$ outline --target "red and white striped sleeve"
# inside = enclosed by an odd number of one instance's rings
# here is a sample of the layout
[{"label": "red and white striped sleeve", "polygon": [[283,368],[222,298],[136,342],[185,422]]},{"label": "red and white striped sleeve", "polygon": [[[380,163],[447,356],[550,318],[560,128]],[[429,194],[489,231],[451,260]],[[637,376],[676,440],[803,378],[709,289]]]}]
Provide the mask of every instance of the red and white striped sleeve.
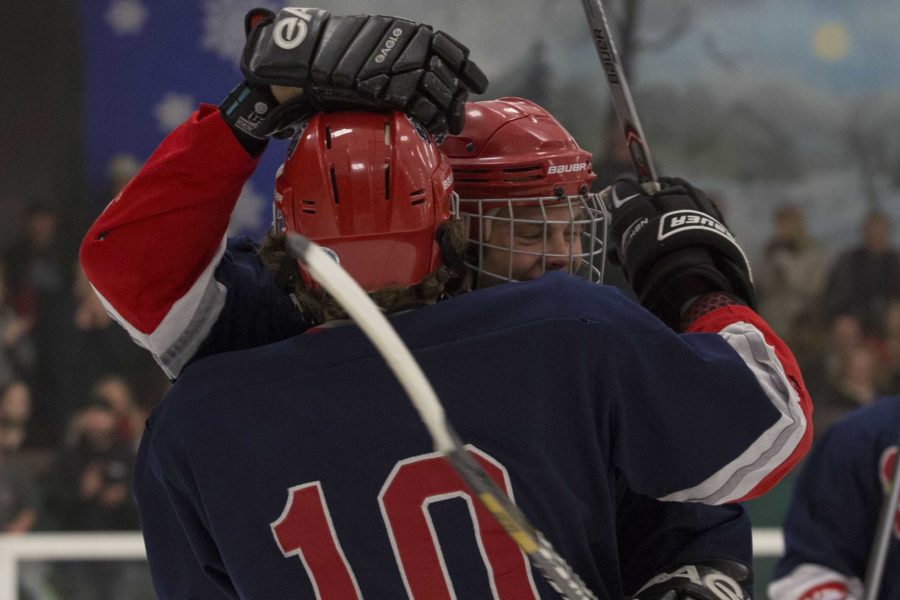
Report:
[{"label": "red and white striped sleeve", "polygon": [[685,501],[698,501],[709,504],[719,504],[744,501],[760,496],[770,489],[792,469],[808,451],[812,440],[812,402],[795,359],[790,349],[758,314],[744,305],[729,304],[715,309],[692,321],[685,333],[714,333],[720,335],[737,353],[750,370],[768,399],[781,415],[778,419],[738,456],[697,485],[666,496],[660,500]]},{"label": "red and white striped sleeve", "polygon": [[215,106],[203,105],[188,120],[167,136],[134,178],[110,203],[89,229],[81,244],[80,261],[88,279],[109,312],[129,333],[136,342],[150,351],[170,378],[174,378],[207,335],[224,305],[226,289],[214,279],[214,272],[225,251],[225,236],[231,214],[244,184],[255,169],[258,161],[250,156],[238,142]]}]

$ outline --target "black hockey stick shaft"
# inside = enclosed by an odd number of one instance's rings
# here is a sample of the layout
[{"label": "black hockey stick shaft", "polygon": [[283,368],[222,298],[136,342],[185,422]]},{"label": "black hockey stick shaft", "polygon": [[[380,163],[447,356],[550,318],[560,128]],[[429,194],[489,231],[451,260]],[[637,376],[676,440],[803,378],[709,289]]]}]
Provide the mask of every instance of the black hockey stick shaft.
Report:
[{"label": "black hockey stick shaft", "polygon": [[509,497],[494,481],[465,449],[459,443],[457,447],[447,453],[448,460],[458,475],[475,494],[483,505],[505,531],[515,542],[554,590],[567,600],[598,600],[593,593],[543,535],[540,531],[536,530]]},{"label": "black hockey stick shaft", "polygon": [[865,574],[864,588],[862,600],[874,600],[878,597],[883,577],[885,564],[889,546],[891,541],[900,494],[900,441],[898,441],[898,453],[895,457],[895,465],[891,485],[884,497],[878,520]]},{"label": "black hockey stick shaft", "polygon": [[342,307],[366,335],[382,356],[406,392],[430,434],[436,451],[443,453],[459,476],[549,583],[562,597],[571,600],[598,600],[595,596],[540,532],[536,530],[518,508],[463,447],[447,420],[441,403],[417,362],[391,325],[369,297],[353,280],[348,273],[313,242],[298,234],[288,234],[286,249]]},{"label": "black hockey stick shaft", "polygon": [[651,191],[658,189],[657,176],[636,110],[631,92],[612,38],[611,32],[601,0],[581,0],[592,35],[610,90],[614,109],[639,182]]}]

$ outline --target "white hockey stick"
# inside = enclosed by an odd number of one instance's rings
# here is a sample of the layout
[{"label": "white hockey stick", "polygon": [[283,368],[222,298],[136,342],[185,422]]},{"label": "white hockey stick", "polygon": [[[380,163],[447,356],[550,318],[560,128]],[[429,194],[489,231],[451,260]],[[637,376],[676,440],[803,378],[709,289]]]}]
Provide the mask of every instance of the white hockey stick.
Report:
[{"label": "white hockey stick", "polygon": [[554,589],[567,600],[598,599],[538,530],[534,528],[518,508],[462,446],[457,436],[448,423],[442,406],[430,383],[407,347],[381,312],[350,275],[315,243],[298,234],[287,234],[287,249],[325,290],[335,298],[371,341],[382,356],[410,398],[431,436],[435,451],[445,454],[454,469]]},{"label": "white hockey stick", "polygon": [[611,91],[613,107],[623,133],[639,182],[650,192],[659,191],[657,176],[636,110],[631,92],[612,38],[609,26],[601,0],[582,0],[588,24]]}]

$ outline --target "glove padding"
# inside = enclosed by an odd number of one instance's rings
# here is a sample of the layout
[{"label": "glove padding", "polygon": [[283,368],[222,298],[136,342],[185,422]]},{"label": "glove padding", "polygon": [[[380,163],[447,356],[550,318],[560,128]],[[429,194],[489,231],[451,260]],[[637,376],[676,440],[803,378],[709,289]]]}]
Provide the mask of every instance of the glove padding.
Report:
[{"label": "glove padding", "polygon": [[612,259],[622,265],[625,275],[641,304],[677,330],[683,313],[691,299],[713,292],[724,292],[755,309],[756,299],[749,262],[724,222],[723,216],[714,203],[700,190],[681,179],[660,178],[661,191],[650,194],[634,181],[620,180],[602,193],[611,217],[610,233],[613,250]]},{"label": "glove padding", "polygon": [[694,564],[684,565],[671,571],[658,574],[645,584],[634,596],[634,600],[751,600],[747,590],[752,584],[752,571],[750,567],[741,562],[724,559],[700,561]]},{"label": "glove padding", "polygon": [[[465,106],[469,92],[484,93],[488,80],[475,63],[468,59],[469,50],[446,33],[433,31],[429,26],[390,16],[333,16],[327,11],[314,8],[283,8],[277,15],[263,9],[251,10],[246,19],[248,37],[241,59],[241,72],[251,86],[279,85],[304,88],[302,96],[285,104],[298,106],[280,108],[297,115],[319,111],[365,109],[402,111],[419,121],[433,134],[458,133],[463,127]],[[283,122],[265,127],[274,133],[284,129]]]}]

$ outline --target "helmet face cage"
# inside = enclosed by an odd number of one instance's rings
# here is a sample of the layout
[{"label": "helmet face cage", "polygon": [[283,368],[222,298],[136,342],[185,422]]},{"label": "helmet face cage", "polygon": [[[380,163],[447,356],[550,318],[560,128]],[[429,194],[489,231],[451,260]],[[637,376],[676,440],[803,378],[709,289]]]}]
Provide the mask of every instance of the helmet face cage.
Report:
[{"label": "helmet face cage", "polygon": [[506,97],[495,100],[468,103],[464,131],[447,139],[442,147],[451,159],[457,192],[461,195],[460,216],[467,221],[471,246],[468,256],[470,267],[478,273],[478,286],[533,279],[547,271],[562,269],[597,283],[602,281],[606,246],[606,210],[598,195],[588,193],[596,176],[592,170],[590,153],[582,149],[560,123],[543,108],[526,99]]},{"label": "helmet face cage", "polygon": [[[478,273],[478,285],[482,287],[498,283],[519,281],[532,278],[536,267],[539,275],[551,270],[561,269],[596,283],[602,283],[606,255],[607,223],[607,211],[598,194],[524,198],[488,199],[460,199],[460,217],[466,221],[473,249],[468,255],[467,265]],[[528,237],[523,243],[522,235]]]}]

